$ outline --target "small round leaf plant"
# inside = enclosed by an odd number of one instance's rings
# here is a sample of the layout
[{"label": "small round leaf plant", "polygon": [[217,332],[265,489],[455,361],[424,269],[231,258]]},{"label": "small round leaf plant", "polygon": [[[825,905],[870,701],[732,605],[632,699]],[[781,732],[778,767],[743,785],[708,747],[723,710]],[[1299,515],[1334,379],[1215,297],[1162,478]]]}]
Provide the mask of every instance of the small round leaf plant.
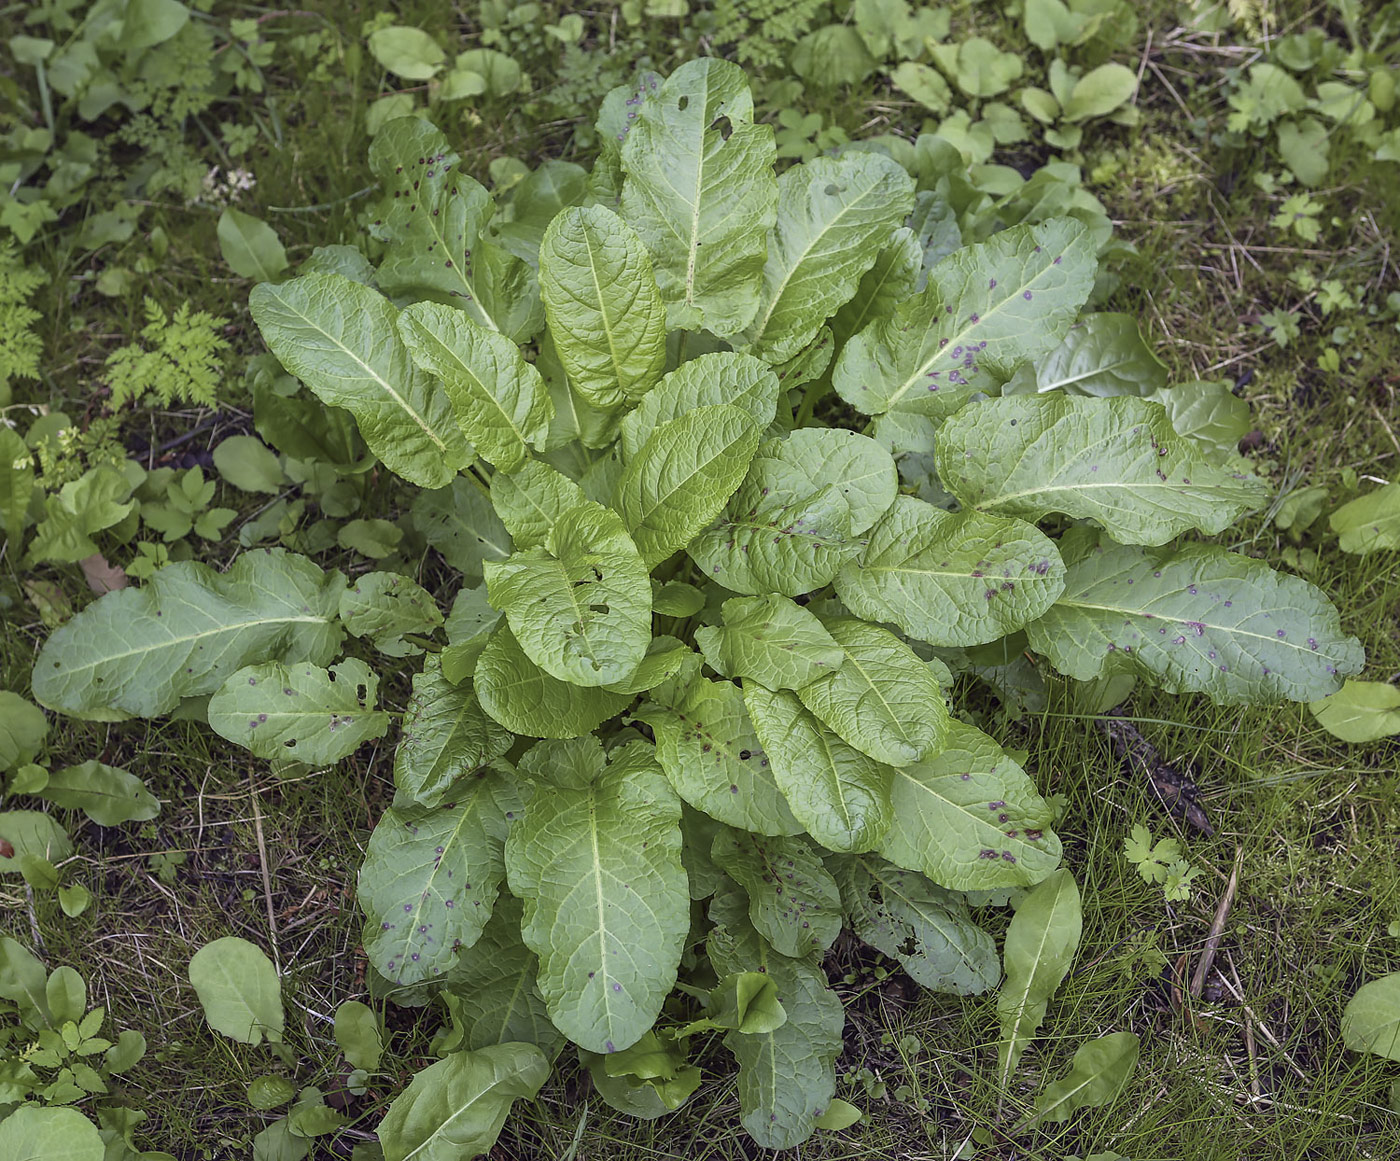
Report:
[{"label": "small round leaf plant", "polygon": [[[736,1059],[743,1126],[765,1148],[801,1143],[831,1108],[844,1017],[821,962],[844,923],[930,988],[974,994],[998,983],[996,945],[974,924],[964,892],[1035,885],[1061,861],[1050,808],[1026,772],[986,734],[949,714],[947,691],[976,648],[1000,642],[1079,682],[1128,677],[1226,704],[1324,698],[1362,668],[1362,651],[1317,587],[1206,541],[1267,500],[1268,486],[1149,381],[1160,367],[1118,315],[1079,315],[1094,286],[1099,220],[1069,199],[991,198],[969,184],[959,156],[936,138],[869,143],[777,172],[772,128],[755,122],[748,82],[736,65],[702,59],[608,96],[598,119],[603,150],[591,170],[549,161],[497,207],[433,125],[409,117],[386,124],[369,159],[384,188],[366,249],[323,248],[289,281],[256,286],[250,306],[269,349],[321,407],[346,409],[382,466],[416,488],[411,523],[460,577],[447,614],[413,579],[382,571],[347,580],[281,548],[244,553],[226,573],[183,562],[97,601],[48,640],[34,670],[34,694],[53,710],[103,720],[160,715],[205,696],[212,728],[261,756],[329,765],[390,728],[377,703],[378,674],[425,653],[397,739],[394,802],[375,827],[358,880],[367,954],[382,992],[408,1003],[442,1000],[453,1022],[439,1045],[458,1064],[421,1074],[401,1102],[507,1082],[501,1106],[533,1091],[570,1041],[608,1102],[646,1118],[676,1109],[700,1087],[695,1038],[717,1036]],[[383,1125],[387,1156],[402,1155],[410,1113],[396,1107]],[[343,656],[347,633],[376,664]]]}]

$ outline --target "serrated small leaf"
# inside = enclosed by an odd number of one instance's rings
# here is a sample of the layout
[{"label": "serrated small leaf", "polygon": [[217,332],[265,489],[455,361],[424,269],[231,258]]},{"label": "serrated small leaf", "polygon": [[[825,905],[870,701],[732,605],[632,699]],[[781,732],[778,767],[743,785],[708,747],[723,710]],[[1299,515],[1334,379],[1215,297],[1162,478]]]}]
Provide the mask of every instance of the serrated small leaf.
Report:
[{"label": "serrated small leaf", "polygon": [[379,678],[359,659],[349,658],[327,669],[304,663],[290,666],[275,662],[246,667],[233,674],[209,701],[208,720],[215,732],[266,759],[289,758],[312,765],[330,765],[356,750],[363,742],[383,735],[388,730],[389,714],[375,709]]},{"label": "serrated small leaf", "polygon": [[727,827],[714,838],[711,859],[741,886],[749,899],[749,918],[760,935],[780,954],[801,958],[830,947],[840,932],[842,917],[841,896],[833,879],[811,847],[801,837],[765,837]]},{"label": "serrated small leaf", "polygon": [[1064,567],[1053,542],[1024,520],[969,511],[952,514],[912,497],[901,496],[869,533],[863,553],[836,574],[836,593],[853,612],[870,621],[895,623],[908,635],[935,645],[972,645],[993,641],[1019,629],[1048,610],[1064,588]]},{"label": "serrated small leaf", "polygon": [[514,742],[514,735],[484,713],[469,679],[454,685],[445,678],[439,658],[429,658],[422,671],[413,678],[413,693],[404,716],[402,732],[394,758],[394,780],[397,793],[423,806],[437,806],[458,779],[504,755]]},{"label": "serrated small leaf", "polygon": [[399,984],[414,984],[440,976],[455,963],[457,949],[474,945],[489,917],[505,873],[502,849],[512,825],[517,825],[523,809],[512,777],[489,766],[464,782],[447,803],[439,807],[413,806],[385,811],[371,835],[358,881],[358,899],[366,918],[364,949],[376,971]]},{"label": "serrated small leaf", "polygon": [[1274,571],[1262,562],[1212,545],[1191,544],[1157,550],[1099,544],[1068,569],[1064,593],[1041,618],[1027,627],[1031,647],[1066,674],[1082,681],[1117,672],[1145,676],[1170,693],[1204,692],[1218,705],[1285,699],[1312,701],[1340,690],[1343,678],[1360,672],[1365,659],[1359,640],[1343,635],[1337,613],[1320,590],[1301,579]]},{"label": "serrated small leaf", "polygon": [[722,605],[723,628],[705,627],[696,631],[696,641],[711,667],[725,677],[756,681],[767,688],[798,690],[840,668],[846,653],[813,613],[785,597],[770,595],[765,597],[731,598]]},{"label": "serrated small leaf", "polygon": [[602,688],[580,686],[556,678],[536,665],[524,652],[506,625],[499,625],[488,640],[476,664],[474,679],[478,699],[489,715],[512,732],[529,737],[570,738],[589,733],[605,721],[621,712],[632,700],[629,695],[616,694]]},{"label": "serrated small leaf", "polygon": [[1048,1003],[1069,970],[1082,933],[1082,917],[1079,890],[1070,871],[1063,869],[1053,872],[1020,900],[1007,932],[1004,948],[1006,978],[996,1004],[1001,1023],[1001,1040],[998,1047],[1000,1081],[1005,1087],[1023,1052],[1044,1019]]},{"label": "serrated small leaf", "polygon": [[796,817],[811,836],[828,849],[839,851],[864,851],[876,847],[892,823],[891,789],[895,771],[846,744],[805,710],[795,694],[786,691],[772,692],[750,682],[744,689],[745,703],[772,768],[774,779]]},{"label": "serrated small leaf", "polygon": [[359,576],[340,594],[339,611],[341,622],[354,637],[370,639],[377,650],[391,657],[414,656],[422,652],[422,648],[404,640],[405,634],[431,635],[443,622],[443,616],[432,596],[421,586],[402,574],[383,572],[370,572]]},{"label": "serrated small leaf", "polygon": [[1095,520],[1118,542],[1159,546],[1191,529],[1214,535],[1226,529],[1244,512],[1261,506],[1270,495],[1270,485],[1257,477],[1214,465],[1176,434],[1161,404],[1133,398],[1088,399],[1059,394],[995,398],[966,408],[943,423],[935,440],[939,475],[964,507],[1036,521],[1053,512]]}]

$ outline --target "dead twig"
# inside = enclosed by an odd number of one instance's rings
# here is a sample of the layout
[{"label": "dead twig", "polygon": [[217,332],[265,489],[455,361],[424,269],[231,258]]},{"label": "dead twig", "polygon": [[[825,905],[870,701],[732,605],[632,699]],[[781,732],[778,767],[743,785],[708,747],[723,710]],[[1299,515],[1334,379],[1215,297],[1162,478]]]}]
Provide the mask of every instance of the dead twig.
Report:
[{"label": "dead twig", "polygon": [[1243,848],[1238,847],[1234,866],[1216,911],[1212,925],[1202,950],[1201,956],[1191,980],[1190,994],[1197,999],[1201,996],[1206,978],[1212,966],[1222,937],[1224,925],[1236,892],[1239,872],[1242,866]]}]

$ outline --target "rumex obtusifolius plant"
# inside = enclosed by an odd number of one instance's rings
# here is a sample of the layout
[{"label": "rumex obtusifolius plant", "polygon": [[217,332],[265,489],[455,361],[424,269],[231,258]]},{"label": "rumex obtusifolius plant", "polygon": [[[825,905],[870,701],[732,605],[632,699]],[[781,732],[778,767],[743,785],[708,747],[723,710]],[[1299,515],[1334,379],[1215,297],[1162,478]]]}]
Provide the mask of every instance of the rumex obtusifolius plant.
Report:
[{"label": "rumex obtusifolius plant", "polygon": [[[359,881],[367,953],[384,992],[413,1003],[441,993],[454,1020],[447,1059],[413,1080],[380,1129],[389,1158],[436,1139],[454,1104],[489,1087],[497,1096],[471,1145],[489,1147],[514,1097],[533,1094],[570,1040],[609,1103],[646,1117],[678,1108],[702,1083],[689,1042],[715,1030],[738,1061],[743,1126],[765,1148],[799,1144],[831,1109],[843,1016],[820,962],[844,922],[929,987],[972,994],[998,983],[996,945],[973,921],[963,892],[1035,885],[1061,861],[1050,805],[990,736],[950,715],[945,692],[972,649],[1009,638],[1077,681],[1130,677],[1227,703],[1324,697],[1362,667],[1361,651],[1319,589],[1227,548],[1177,537],[1219,533],[1267,498],[1267,486],[1209,436],[1179,431],[1145,386],[1082,367],[1056,382],[1048,369],[1125,353],[1107,325],[1070,335],[1095,280],[1095,243],[1073,216],[1020,222],[929,265],[906,219],[922,193],[914,176],[879,148],[851,149],[776,173],[772,129],[754,122],[748,84],[736,65],[705,59],[609,96],[599,117],[600,158],[564,205],[537,189],[494,224],[492,202],[430,123],[405,117],[380,131],[370,157],[385,193],[372,225],[378,267],[343,247],[318,252],[293,280],[254,289],[251,310],[271,351],[323,403],[349,410],[381,464],[420,489],[413,518],[463,580],[445,619],[432,596],[407,577],[372,572],[353,581],[279,549],[246,554],[225,574],[188,562],[100,600],[49,639],[34,671],[34,695],[54,710],[100,719],[160,715],[206,695],[211,726],[261,756],[328,765],[389,728],[370,665],[341,657],[348,632],[390,659],[426,653],[394,756],[395,800],[372,834]],[[955,162],[923,142],[940,189],[956,183]]]}]

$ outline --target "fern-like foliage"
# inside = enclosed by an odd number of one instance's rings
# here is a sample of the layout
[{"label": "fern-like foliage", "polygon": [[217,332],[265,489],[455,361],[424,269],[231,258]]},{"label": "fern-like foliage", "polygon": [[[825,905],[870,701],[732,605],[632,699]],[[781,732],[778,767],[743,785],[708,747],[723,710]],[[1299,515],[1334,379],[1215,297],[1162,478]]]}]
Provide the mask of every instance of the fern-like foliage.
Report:
[{"label": "fern-like foliage", "polygon": [[10,380],[17,378],[33,379],[37,377],[43,342],[32,328],[41,315],[26,303],[34,292],[47,281],[47,276],[38,265],[23,264],[12,242],[0,246],[0,406],[9,402]]},{"label": "fern-like foliage", "polygon": [[772,69],[785,61],[796,42],[809,32],[828,22],[831,6],[828,0],[716,0],[713,8],[716,27],[714,39],[718,44],[736,44],[738,60],[757,69]]},{"label": "fern-like foliage", "polygon": [[132,343],[112,353],[106,361],[107,381],[111,391],[111,406],[114,410],[144,398],[166,408],[177,402],[214,406],[223,377],[223,357],[230,345],[219,332],[229,321],[203,311],[193,312],[189,303],[182,304],[170,318],[156,301],[146,298],[144,308],[148,323],[140,331],[140,342]]}]

